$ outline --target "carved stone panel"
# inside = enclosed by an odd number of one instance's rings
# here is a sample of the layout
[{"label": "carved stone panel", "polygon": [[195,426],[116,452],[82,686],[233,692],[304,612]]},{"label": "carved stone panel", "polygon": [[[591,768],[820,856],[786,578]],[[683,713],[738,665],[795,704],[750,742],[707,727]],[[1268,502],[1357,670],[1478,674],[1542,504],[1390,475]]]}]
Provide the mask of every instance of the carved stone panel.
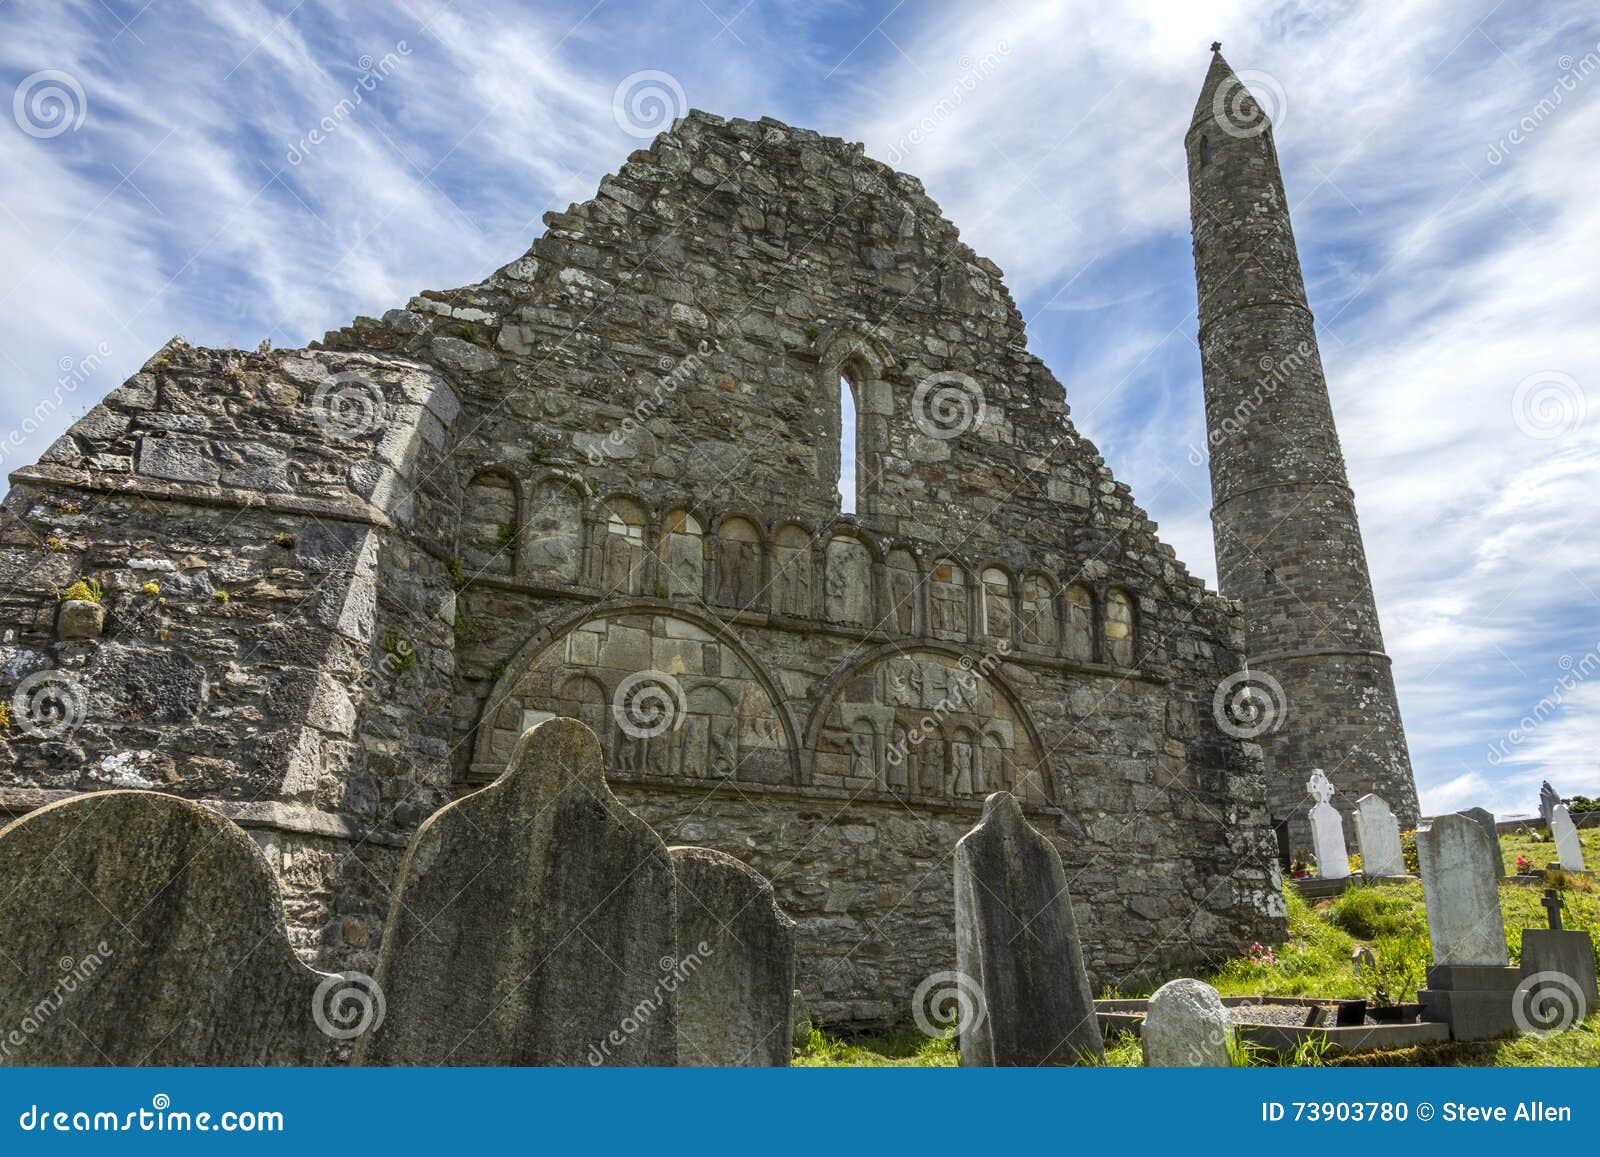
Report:
[{"label": "carved stone panel", "polygon": [[553,714],[581,718],[601,736],[610,769],[627,777],[789,783],[794,778],[778,710],[759,679],[728,644],[696,624],[669,614],[640,612],[589,620],[548,646],[518,678],[495,714],[490,751],[479,756],[490,761],[507,757],[522,729]]},{"label": "carved stone panel", "polygon": [[839,535],[829,542],[826,557],[826,618],[831,622],[866,626],[872,623],[872,608],[871,555],[866,546],[855,539]]},{"label": "carved stone panel", "polygon": [[964,569],[954,562],[942,561],[934,564],[929,581],[929,600],[933,634],[941,638],[964,641],[968,636],[968,591]]},{"label": "carved stone panel", "polygon": [[662,574],[667,598],[702,599],[704,592],[704,543],[703,530],[699,522],[692,514],[679,510],[668,513],[663,526],[662,555]]},{"label": "carved stone panel", "polygon": [[1068,586],[1064,593],[1066,618],[1065,627],[1065,653],[1068,658],[1082,662],[1089,662],[1094,660],[1094,619],[1093,596],[1084,584],[1075,583]]},{"label": "carved stone panel", "polygon": [[1028,575],[1023,582],[1019,631],[1022,645],[1029,650],[1047,654],[1055,654],[1057,629],[1053,588],[1046,579],[1038,575]]},{"label": "carved stone panel", "polygon": [[1009,639],[1013,638],[1013,623],[1014,613],[1010,579],[1006,572],[997,568],[987,568],[982,575],[982,592],[984,611],[984,633],[992,638]]},{"label": "carved stone panel", "polygon": [[583,556],[582,501],[573,483],[555,478],[539,482],[532,490],[524,541],[526,565],[532,575],[567,583],[579,581]]},{"label": "carved stone panel", "polygon": [[776,612],[797,617],[809,617],[814,613],[813,594],[814,585],[811,540],[801,528],[787,524],[778,530],[774,540],[772,567],[772,607]]},{"label": "carved stone panel", "polygon": [[813,763],[813,779],[818,785],[893,792],[910,797],[977,800],[996,790],[1010,790],[1032,804],[1049,802],[1042,762],[1016,707],[989,676],[991,670],[938,652],[914,651],[890,655],[845,681],[825,714]]},{"label": "carved stone panel", "polygon": [[756,609],[762,590],[762,546],[759,532],[751,522],[742,518],[728,518],[718,527],[716,548],[716,602],[724,606],[742,609]]},{"label": "carved stone panel", "polygon": [[888,625],[901,635],[916,635],[919,631],[919,576],[916,561],[908,550],[901,549],[890,550],[887,556],[888,592],[890,603],[887,616]]}]

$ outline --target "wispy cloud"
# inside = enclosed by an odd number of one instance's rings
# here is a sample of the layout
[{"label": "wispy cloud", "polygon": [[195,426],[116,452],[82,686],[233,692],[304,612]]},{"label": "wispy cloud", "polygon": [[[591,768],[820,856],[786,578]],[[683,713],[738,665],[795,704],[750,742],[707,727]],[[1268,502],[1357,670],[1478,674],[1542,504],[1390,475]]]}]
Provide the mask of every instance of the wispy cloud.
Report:
[{"label": "wispy cloud", "polygon": [[[301,344],[361,313],[382,312],[419,290],[469,283],[526,248],[544,211],[583,197],[638,144],[613,122],[612,97],[622,78],[647,68],[671,72],[692,104],[730,115],[768,115],[866,141],[868,152],[918,175],[976,249],[1000,263],[1029,323],[1030,345],[1062,378],[1074,415],[1195,572],[1212,576],[1207,469],[1189,453],[1204,437],[1181,141],[1214,36],[1237,67],[1266,73],[1285,96],[1276,138],[1425,805],[1528,809],[1545,773],[1566,791],[1600,791],[1590,691],[1511,763],[1489,764],[1484,753],[1548,692],[1561,658],[1600,640],[1600,506],[1592,500],[1600,458],[1600,271],[1600,205],[1592,196],[1592,160],[1600,143],[1600,70],[1583,71],[1600,38],[1593,6],[1556,0],[1530,5],[1238,3],[1174,8],[1016,0],[1006,5],[684,5],[671,12],[636,3],[548,5],[346,2],[133,5],[74,0],[10,6],[0,56],[4,94],[41,69],[62,69],[80,82],[88,107],[82,126],[45,139],[0,125],[0,423],[14,427],[70,361],[106,346],[104,363],[6,466],[36,457],[50,438],[175,331],[206,345]],[[1536,375],[1565,374],[1588,407],[1553,438],[1517,388]],[[387,56],[395,63],[372,88],[362,83]]]}]

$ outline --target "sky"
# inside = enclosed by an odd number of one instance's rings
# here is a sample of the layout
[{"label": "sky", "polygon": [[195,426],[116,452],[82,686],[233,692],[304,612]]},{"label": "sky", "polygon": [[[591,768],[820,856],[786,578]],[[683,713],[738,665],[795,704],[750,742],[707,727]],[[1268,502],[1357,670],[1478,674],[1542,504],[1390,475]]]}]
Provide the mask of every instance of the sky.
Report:
[{"label": "sky", "polygon": [[1425,812],[1484,805],[1503,815],[1533,812],[1542,778],[1566,794],[1600,795],[1600,203],[1600,11],[1590,2],[1109,3],[1104,0],[796,4],[757,0],[531,3],[0,0],[0,98],[12,97],[0,130],[0,468],[21,467],[175,333],[206,347],[300,346],[360,314],[377,315],[421,290],[473,283],[529,247],[544,212],[587,197],[645,136],[688,108],[780,120],[865,143],[867,154],[917,175],[973,248],[999,265],[1027,323],[1028,345],[1062,380],[1077,428],[1090,437],[1193,572],[1215,584],[1183,141],[1214,38],[1270,116]]}]

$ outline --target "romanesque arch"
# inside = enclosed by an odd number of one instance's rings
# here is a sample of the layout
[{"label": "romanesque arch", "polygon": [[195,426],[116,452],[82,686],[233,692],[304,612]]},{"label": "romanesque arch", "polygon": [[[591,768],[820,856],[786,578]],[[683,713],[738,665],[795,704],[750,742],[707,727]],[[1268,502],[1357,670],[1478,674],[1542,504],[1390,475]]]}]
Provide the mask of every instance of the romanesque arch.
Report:
[{"label": "romanesque arch", "polygon": [[808,723],[805,740],[811,785],[880,792],[926,801],[979,800],[995,790],[1008,790],[1035,807],[1053,802],[1053,778],[1043,754],[1046,749],[1027,710],[1000,673],[997,655],[975,661],[967,651],[935,643],[924,643],[909,649],[887,643],[830,676],[818,694],[821,705]]},{"label": "romanesque arch", "polygon": [[799,783],[798,728],[773,676],[726,625],[706,613],[663,600],[615,600],[569,617],[535,634],[517,653],[491,693],[478,724],[474,747],[473,778],[482,780],[500,774],[520,733],[545,718],[564,714],[582,719],[599,733],[611,773],[620,778],[681,781],[736,781],[773,784]]}]

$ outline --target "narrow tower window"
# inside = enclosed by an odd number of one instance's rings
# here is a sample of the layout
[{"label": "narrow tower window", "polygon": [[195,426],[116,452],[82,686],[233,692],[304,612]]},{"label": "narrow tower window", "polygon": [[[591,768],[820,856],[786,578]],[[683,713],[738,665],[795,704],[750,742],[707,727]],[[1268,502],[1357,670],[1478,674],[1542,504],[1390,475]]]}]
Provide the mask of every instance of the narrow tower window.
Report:
[{"label": "narrow tower window", "polygon": [[1200,164],[1204,166],[1209,164],[1211,159],[1211,148],[1208,137],[1202,136],[1200,140],[1199,147]]},{"label": "narrow tower window", "polygon": [[857,408],[854,390],[848,378],[841,376],[839,384],[840,438],[840,468],[838,489],[841,512],[856,514],[858,494],[857,469]]}]

